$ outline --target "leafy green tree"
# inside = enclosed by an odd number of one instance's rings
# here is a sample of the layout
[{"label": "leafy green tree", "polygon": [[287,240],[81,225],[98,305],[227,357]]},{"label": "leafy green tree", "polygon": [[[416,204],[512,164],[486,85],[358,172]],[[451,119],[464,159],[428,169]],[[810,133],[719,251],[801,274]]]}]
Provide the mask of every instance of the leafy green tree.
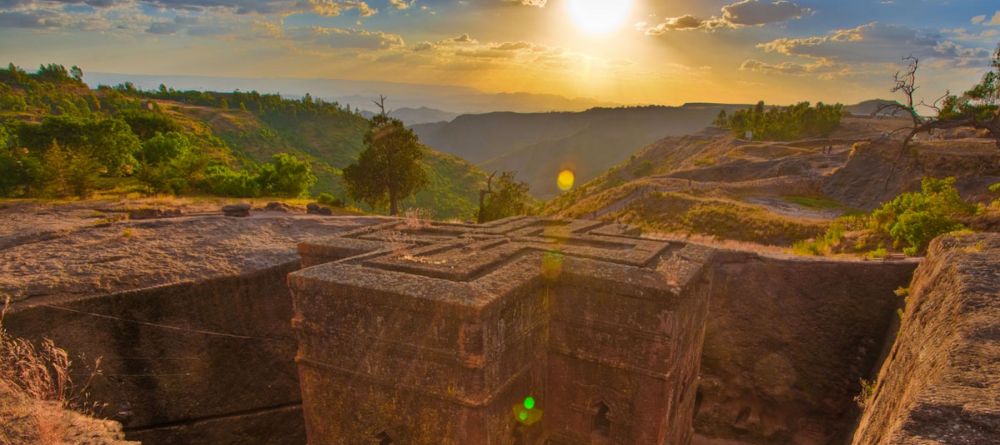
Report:
[{"label": "leafy green tree", "polygon": [[142,148],[138,138],[132,131],[128,124],[118,119],[103,119],[83,118],[72,116],[48,116],[39,124],[26,124],[21,126],[19,133],[19,141],[26,147],[35,151],[44,151],[54,140],[62,147],[76,153],[84,154],[100,163],[101,172],[113,176],[129,175],[134,169],[137,163],[134,155]]},{"label": "leafy green tree", "polygon": [[310,163],[306,160],[302,160],[292,154],[284,153],[273,154],[271,162],[263,165],[258,175],[261,192],[269,196],[298,197],[306,194],[310,188],[316,183],[317,179],[313,173]]},{"label": "leafy green tree", "polygon": [[489,177],[486,190],[481,191],[481,200],[478,218],[479,224],[512,216],[522,215],[530,213],[533,201],[529,194],[529,186],[525,182],[517,181],[514,172],[506,171],[501,174],[494,187],[493,180],[495,173]]},{"label": "leafy green tree", "polygon": [[143,164],[150,165],[157,165],[171,160],[186,153],[193,148],[187,137],[180,133],[173,131],[164,133],[157,133],[150,139],[142,143],[142,148],[139,153],[139,157]]},{"label": "leafy green tree", "polygon": [[365,150],[360,153],[358,160],[343,170],[343,176],[347,190],[353,199],[362,201],[373,207],[389,203],[389,215],[398,215],[398,202],[406,198],[428,184],[428,176],[421,163],[426,151],[419,143],[417,136],[400,121],[383,113],[373,117],[364,139]]},{"label": "leafy green tree", "polygon": [[142,140],[144,141],[154,137],[158,133],[181,132],[183,129],[179,124],[168,116],[163,114],[145,110],[127,110],[120,113],[119,117],[127,123],[132,131]]},{"label": "leafy green tree", "polygon": [[139,156],[141,162],[137,175],[140,180],[148,184],[155,192],[179,194],[190,188],[190,180],[197,176],[203,166],[192,169],[184,167],[188,164],[186,160],[196,151],[187,137],[180,133],[174,132],[158,133],[152,138],[143,143]]},{"label": "leafy green tree", "polygon": [[64,197],[70,195],[70,188],[68,175],[70,158],[71,154],[67,150],[63,148],[54,140],[45,152],[42,158],[45,170],[44,184],[45,182],[44,191],[47,195],[58,197]]},{"label": "leafy green tree", "polygon": [[70,192],[75,196],[82,198],[86,198],[90,196],[96,188],[101,167],[100,163],[85,153],[78,153],[70,155],[66,177],[66,181]]}]

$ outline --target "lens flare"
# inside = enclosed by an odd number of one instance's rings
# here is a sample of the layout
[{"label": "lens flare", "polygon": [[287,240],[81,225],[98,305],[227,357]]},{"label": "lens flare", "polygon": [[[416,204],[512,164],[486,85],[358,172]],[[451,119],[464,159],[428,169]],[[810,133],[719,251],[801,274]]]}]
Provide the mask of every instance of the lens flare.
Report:
[{"label": "lens flare", "polygon": [[529,396],[530,397],[526,397],[523,403],[524,408],[528,410],[532,410],[535,406],[535,402],[534,398]]},{"label": "lens flare", "polygon": [[563,268],[563,253],[556,251],[548,251],[543,254],[541,264],[541,274],[545,279],[554,280],[558,279],[562,272]]},{"label": "lens flare", "polygon": [[569,170],[562,170],[559,174],[557,180],[557,185],[560,190],[564,192],[570,190],[574,186],[575,180],[575,175],[573,171]]}]

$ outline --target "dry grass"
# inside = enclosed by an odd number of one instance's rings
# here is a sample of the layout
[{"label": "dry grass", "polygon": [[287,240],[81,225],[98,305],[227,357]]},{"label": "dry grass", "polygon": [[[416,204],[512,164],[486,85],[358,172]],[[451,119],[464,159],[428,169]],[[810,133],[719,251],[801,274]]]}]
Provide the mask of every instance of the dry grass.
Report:
[{"label": "dry grass", "polygon": [[20,396],[37,401],[55,402],[63,407],[92,415],[103,408],[102,404],[90,401],[90,385],[100,373],[101,358],[95,360],[92,370],[86,380],[80,383],[74,382],[70,372],[73,364],[68,353],[49,339],[42,340],[37,346],[26,339],[12,336],[5,329],[3,323],[11,300],[7,297],[0,313],[0,383]]}]

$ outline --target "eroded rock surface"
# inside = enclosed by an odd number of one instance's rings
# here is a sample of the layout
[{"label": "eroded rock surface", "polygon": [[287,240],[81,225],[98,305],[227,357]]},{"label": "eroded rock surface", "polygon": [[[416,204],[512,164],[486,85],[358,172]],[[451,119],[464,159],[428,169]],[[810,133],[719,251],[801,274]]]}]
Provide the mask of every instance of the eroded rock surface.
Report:
[{"label": "eroded rock surface", "polygon": [[854,445],[979,445],[1000,443],[1000,234],[979,234],[956,237],[948,236],[933,241],[926,261],[916,271],[896,342],[880,372],[853,441]]},{"label": "eroded rock surface", "polygon": [[[299,267],[295,243],[328,236],[374,222],[376,218],[323,218],[291,213],[257,211],[249,218],[226,218],[216,212],[164,219],[93,224],[92,210],[73,208],[41,210],[58,218],[59,229],[46,236],[14,239],[12,233],[0,231],[0,238],[9,242],[0,252],[0,293],[10,294],[15,302],[4,323],[10,334],[34,340],[49,337],[75,357],[102,358],[102,375],[93,383],[93,399],[109,404],[102,414],[123,422],[126,435],[147,444],[172,443],[238,444],[243,443],[303,444],[305,439],[299,402],[300,394],[293,361],[295,342],[290,327],[291,303],[284,277]],[[21,212],[17,224],[31,234],[30,218],[38,213]]]},{"label": "eroded rock surface", "polygon": [[84,297],[181,282],[244,274],[297,260],[295,244],[375,222],[380,218],[358,217],[322,218],[304,215],[261,211],[248,218],[225,218],[219,213],[139,221],[115,221],[93,207],[78,205],[56,207],[18,203],[0,211],[0,293],[17,302],[43,296],[46,300]]}]

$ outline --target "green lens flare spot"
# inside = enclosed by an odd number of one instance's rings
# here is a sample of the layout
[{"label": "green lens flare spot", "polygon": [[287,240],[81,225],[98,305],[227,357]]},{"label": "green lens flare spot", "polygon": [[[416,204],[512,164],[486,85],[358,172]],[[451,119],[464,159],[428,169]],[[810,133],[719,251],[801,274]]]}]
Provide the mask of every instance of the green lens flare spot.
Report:
[{"label": "green lens flare spot", "polygon": [[521,411],[518,415],[518,417],[521,422],[525,422],[529,417],[529,413],[526,411]]},{"label": "green lens flare spot", "polygon": [[534,408],[535,406],[535,400],[534,398],[529,396],[524,399],[523,405],[525,409],[530,410]]}]

